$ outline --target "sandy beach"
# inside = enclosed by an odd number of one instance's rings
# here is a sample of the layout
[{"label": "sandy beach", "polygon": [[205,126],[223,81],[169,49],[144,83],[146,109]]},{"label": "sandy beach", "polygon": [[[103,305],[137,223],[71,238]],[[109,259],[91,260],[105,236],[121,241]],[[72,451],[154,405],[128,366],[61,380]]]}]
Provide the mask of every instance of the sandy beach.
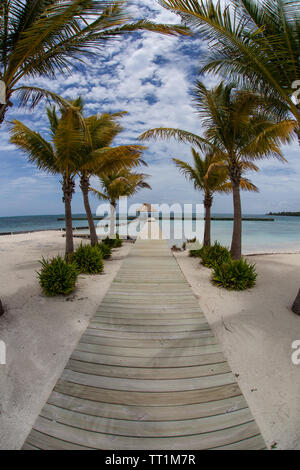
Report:
[{"label": "sandy beach", "polygon": [[191,258],[186,252],[175,254],[182,270],[190,284],[209,323],[222,346],[224,353],[236,377],[269,448],[284,449],[300,449],[299,437],[300,433],[300,366],[293,365],[291,358],[293,341],[300,340],[300,318],[291,312],[290,307],[300,286],[300,254],[277,254],[248,256],[249,261],[256,264],[258,274],[257,287],[245,292],[230,292],[213,286],[210,281],[211,271],[200,264],[198,259]]},{"label": "sandy beach", "polygon": [[[41,292],[35,273],[39,266],[38,260],[43,256],[47,257],[63,252],[65,242],[60,233],[51,231],[0,237],[0,274],[1,296],[8,311],[0,319],[0,338],[7,344],[7,364],[0,367],[0,449],[19,449],[63,369],[72,351],[107,290],[130,248],[129,243],[114,252],[112,259],[105,262],[105,273],[100,276],[80,276],[77,290],[67,298],[46,298]],[[199,264],[199,260],[188,257],[188,252],[180,252],[175,255],[220,343],[269,447],[280,449],[300,449],[299,439],[300,431],[300,366],[293,365],[291,360],[292,342],[300,338],[300,319],[291,312],[290,306],[300,284],[300,254],[258,255],[249,258],[256,263],[259,275],[257,285],[253,290],[239,293],[222,290],[211,285],[210,280],[211,272]],[[81,240],[75,239],[77,245]]]},{"label": "sandy beach", "polygon": [[[7,351],[7,365],[0,365],[0,449],[20,449],[43,405],[60,375],[70,355],[88,324],[89,320],[102,300],[121,264],[131,247],[131,244],[125,244],[120,250],[114,250],[112,259],[105,261],[104,273],[99,276],[80,275],[77,289],[68,297],[47,298],[41,292],[35,272],[40,266],[38,261],[42,256],[51,257],[64,252],[65,241],[60,232],[51,231],[0,237],[0,274],[1,298],[8,311],[0,319],[0,339],[6,343]],[[75,239],[75,245],[80,244],[81,239]]]}]

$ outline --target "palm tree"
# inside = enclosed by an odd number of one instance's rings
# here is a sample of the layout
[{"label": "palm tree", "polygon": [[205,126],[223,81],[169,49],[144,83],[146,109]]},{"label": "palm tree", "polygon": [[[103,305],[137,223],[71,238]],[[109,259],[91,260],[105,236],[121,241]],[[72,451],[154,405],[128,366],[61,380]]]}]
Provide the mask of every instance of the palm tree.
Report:
[{"label": "palm tree", "polygon": [[241,258],[242,242],[242,216],[240,192],[242,173],[249,169],[256,171],[257,167],[252,161],[264,158],[275,157],[284,160],[280,148],[281,143],[289,142],[291,133],[295,126],[295,121],[289,120],[278,122],[262,109],[260,97],[247,91],[237,91],[232,83],[227,85],[222,82],[210,91],[201,82],[197,82],[194,101],[199,116],[202,120],[203,137],[177,129],[167,129],[161,128],[149,130],[140,136],[141,140],[160,137],[168,138],[173,137],[182,142],[188,142],[198,146],[202,151],[214,153],[218,159],[222,161],[222,167],[226,167],[232,185],[234,212],[234,222],[231,252],[233,259]]},{"label": "palm tree", "polygon": [[[173,158],[174,162],[179,169],[181,173],[193,183],[195,189],[204,192],[205,224],[203,246],[211,246],[211,208],[212,206],[214,193],[219,192],[224,193],[228,193],[232,191],[232,186],[228,178],[228,174],[227,169],[221,166],[217,167],[221,162],[212,154],[206,154],[204,158],[201,158],[200,154],[194,149],[192,147],[193,161],[193,166],[179,159]],[[258,188],[245,178],[241,178],[241,189],[258,192]]]},{"label": "palm tree", "polygon": [[43,96],[53,99],[62,105],[65,101],[53,93],[38,87],[19,86],[19,82],[27,78],[36,78],[43,76],[56,79],[57,73],[65,75],[71,74],[75,59],[82,62],[83,57],[93,57],[104,48],[106,43],[125,34],[140,30],[147,30],[169,35],[189,34],[187,29],[178,25],[171,25],[155,24],[145,20],[135,22],[131,21],[126,11],[127,1],[111,0],[75,0],[71,1],[53,0],[0,0],[0,79],[5,89],[5,103],[0,104],[0,125],[4,120],[8,107],[12,106],[12,97],[16,92],[23,105],[31,101],[32,107],[36,105]]},{"label": "palm tree", "polygon": [[29,162],[34,163],[39,169],[52,174],[58,174],[62,176],[61,185],[62,183],[63,200],[65,207],[66,233],[66,260],[69,260],[74,250],[72,224],[72,218],[71,203],[75,188],[75,179],[79,162],[78,147],[81,145],[84,132],[74,132],[74,129],[82,129],[82,124],[78,114],[74,110],[80,111],[80,100],[73,102],[73,107],[61,108],[61,117],[59,120],[54,109],[48,109],[47,111],[50,127],[51,143],[44,139],[41,134],[32,130],[19,121],[14,120],[10,128],[11,142],[18,146],[28,157]]},{"label": "palm tree", "polygon": [[[230,9],[219,2],[215,5],[212,0],[203,1],[177,0],[160,0],[160,3],[168,9],[175,12],[203,38],[210,41],[210,53],[203,54],[203,71],[218,72],[230,77],[242,84],[258,91],[264,96],[266,102],[281,118],[292,115],[297,122],[296,131],[300,145],[300,105],[297,92],[299,90],[300,70],[300,2],[296,0],[265,0],[261,1],[243,0],[232,0]],[[292,308],[294,312],[300,315],[300,289]]]},{"label": "palm tree", "polygon": [[89,200],[90,179],[92,175],[107,171],[111,172],[126,168],[130,168],[138,166],[144,163],[141,156],[146,147],[139,145],[124,145],[116,147],[110,147],[114,139],[123,129],[117,121],[125,112],[110,114],[107,113],[95,116],[91,116],[84,119],[86,134],[82,145],[78,150],[79,156],[78,167],[77,169],[80,176],[80,186],[82,191],[84,204],[89,224],[91,242],[92,246],[98,244],[98,239]]},{"label": "palm tree", "polygon": [[126,168],[119,171],[111,173],[107,172],[100,172],[98,175],[102,189],[101,191],[91,188],[91,191],[100,199],[108,200],[110,204],[110,235],[112,238],[115,234],[115,226],[117,202],[119,198],[125,196],[129,197],[132,196],[142,189],[151,189],[151,187],[145,180],[148,175],[141,173],[132,172]]}]

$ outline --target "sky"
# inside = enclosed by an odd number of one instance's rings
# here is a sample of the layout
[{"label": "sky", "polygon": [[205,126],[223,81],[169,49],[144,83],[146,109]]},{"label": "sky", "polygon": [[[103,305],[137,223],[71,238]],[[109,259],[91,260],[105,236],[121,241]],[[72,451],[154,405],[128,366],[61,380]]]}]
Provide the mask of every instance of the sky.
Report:
[{"label": "sky", "polygon": [[[137,143],[137,137],[147,129],[161,126],[179,128],[201,134],[201,125],[192,105],[191,93],[195,81],[200,78],[207,85],[216,85],[218,78],[210,76],[199,76],[199,59],[206,51],[207,45],[198,38],[175,38],[152,33],[136,33],[105,45],[95,60],[87,60],[85,67],[76,68],[69,78],[57,77],[56,81],[43,78],[28,81],[26,83],[50,89],[70,100],[80,95],[84,98],[86,115],[107,112],[127,111],[127,115],[122,119],[123,133],[115,140],[114,145],[123,145]],[[6,125],[0,131],[1,170],[0,175],[0,216],[35,215],[64,213],[59,177],[42,173],[26,161],[26,156],[9,142]],[[300,191],[300,150],[298,143],[282,148],[288,163],[271,160],[260,163],[261,173],[247,175],[260,189],[259,194],[243,193],[242,200],[244,213],[255,214],[284,210],[299,211]],[[130,199],[129,203],[181,203],[198,204],[202,202],[202,195],[193,188],[178,171],[170,159],[174,157],[191,162],[190,146],[171,141],[148,141],[144,156],[149,166],[141,170],[151,176],[149,182],[153,191],[143,190]],[[164,23],[179,23],[179,18],[158,5],[155,0],[132,0],[129,9],[133,18],[145,18]],[[48,128],[44,101],[32,112],[15,106],[9,109],[6,120],[17,119],[46,136]],[[213,213],[232,213],[232,195],[215,195]],[[81,193],[77,184],[72,206],[74,213],[84,213]],[[94,212],[100,202],[91,195],[91,205]]]}]

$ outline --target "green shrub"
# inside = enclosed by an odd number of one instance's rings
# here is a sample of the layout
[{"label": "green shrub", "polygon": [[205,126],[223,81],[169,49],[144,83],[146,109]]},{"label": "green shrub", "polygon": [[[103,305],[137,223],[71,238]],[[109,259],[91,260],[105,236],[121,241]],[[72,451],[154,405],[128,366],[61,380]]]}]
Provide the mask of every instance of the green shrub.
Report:
[{"label": "green shrub", "polygon": [[216,241],[215,244],[211,246],[203,246],[200,251],[201,251],[200,257],[202,258],[202,264],[209,268],[214,268],[215,266],[219,266],[223,264],[223,263],[227,263],[231,261],[231,256],[230,251],[226,248],[222,246]]},{"label": "green shrub", "polygon": [[40,262],[42,266],[41,271],[37,273],[39,278],[40,285],[45,295],[49,296],[62,295],[69,295],[75,288],[77,278],[79,273],[76,264],[74,263],[67,264],[65,260],[59,256],[55,257],[55,258],[47,260],[43,258]]},{"label": "green shrub", "polygon": [[97,249],[101,252],[103,260],[104,259],[109,259],[111,256],[111,250],[110,246],[102,242],[102,243],[96,245]]},{"label": "green shrub", "polygon": [[225,288],[231,290],[243,290],[254,287],[256,283],[257,275],[255,269],[255,265],[248,264],[247,260],[243,259],[237,260],[232,260],[223,264],[214,266],[214,270],[212,278],[213,283],[217,285]]},{"label": "green shrub", "polygon": [[201,249],[193,250],[189,250],[189,256],[194,257],[201,257],[202,251],[202,247]]},{"label": "green shrub", "polygon": [[72,255],[72,260],[77,266],[80,273],[91,274],[97,274],[102,272],[104,265],[102,256],[101,252],[97,247],[93,247],[90,245],[82,245],[82,243]]},{"label": "green shrub", "polygon": [[122,239],[120,239],[118,232],[116,235],[116,238],[110,238],[108,237],[103,240],[102,243],[104,243],[110,247],[111,248],[116,248],[121,247],[123,243]]}]

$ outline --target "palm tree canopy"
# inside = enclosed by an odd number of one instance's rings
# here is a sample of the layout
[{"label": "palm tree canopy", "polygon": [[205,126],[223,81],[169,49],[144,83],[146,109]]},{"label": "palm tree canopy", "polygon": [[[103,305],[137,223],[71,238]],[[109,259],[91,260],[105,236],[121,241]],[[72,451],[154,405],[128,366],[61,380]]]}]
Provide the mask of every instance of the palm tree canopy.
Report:
[{"label": "palm tree canopy", "polygon": [[125,167],[128,168],[136,167],[142,164],[147,165],[141,157],[146,147],[141,145],[123,145],[115,147],[111,146],[116,136],[120,134],[123,129],[118,120],[126,114],[126,112],[120,112],[111,114],[107,113],[91,116],[84,119],[86,130],[86,137],[82,143],[78,150],[79,156],[79,160],[78,171],[87,175],[96,174],[100,172],[111,171],[118,171]]},{"label": "palm tree canopy", "polygon": [[[8,102],[13,92],[19,92],[21,102],[25,103],[30,100],[34,106],[44,95],[46,91],[40,88],[16,87],[17,83],[24,77],[35,77],[46,76],[54,79],[58,72],[66,75],[71,73],[75,60],[83,62],[83,58],[94,55],[106,46],[108,41],[118,38],[124,34],[140,30],[147,30],[169,35],[191,34],[186,27],[178,25],[171,25],[157,24],[144,20],[133,22],[126,11],[127,1],[116,0],[0,0],[0,79],[6,84]],[[56,98],[54,93],[51,98]]]},{"label": "palm tree canopy", "polygon": [[184,161],[174,158],[173,161],[179,170],[187,179],[193,183],[195,189],[206,192],[225,192],[229,191],[228,186],[225,185],[228,180],[228,174],[225,168],[215,167],[210,171],[212,163],[219,161],[211,154],[206,154],[203,159],[198,152],[192,147],[193,162],[193,166]]},{"label": "palm tree canopy", "polygon": [[[193,183],[195,189],[211,195],[216,192],[227,193],[232,192],[232,185],[229,180],[228,169],[226,165],[212,154],[206,154],[204,158],[201,158],[200,154],[194,149],[192,147],[193,161],[193,166],[184,161],[174,158],[173,159],[174,162],[184,176]],[[241,189],[247,191],[258,192],[258,188],[248,179],[242,176],[240,184]],[[258,167],[256,165],[249,163],[250,164],[243,163],[242,175],[248,170],[258,171]]]},{"label": "palm tree canopy", "polygon": [[47,141],[41,134],[32,130],[19,121],[14,120],[10,129],[11,141],[27,154],[29,161],[36,164],[38,168],[46,172],[64,174],[68,177],[73,178],[79,173],[83,173],[87,176],[102,171],[117,171],[124,168],[132,168],[146,163],[140,158],[146,147],[139,145],[125,145],[117,147],[110,146],[114,138],[123,130],[117,120],[125,114],[124,112],[109,114],[96,115],[84,118],[81,113],[83,106],[83,99],[79,98],[69,103],[70,106],[60,109],[61,116],[58,116],[55,107],[47,108],[47,114],[49,122],[51,142]]},{"label": "palm tree canopy", "polygon": [[110,201],[113,205],[121,196],[126,196],[128,197],[133,195],[141,189],[151,189],[151,187],[145,180],[148,176],[147,174],[141,173],[132,172],[127,169],[123,169],[115,173],[106,173],[102,172],[98,174],[98,175],[102,189],[102,192],[92,188],[91,187],[91,191],[100,199],[104,199]]},{"label": "palm tree canopy", "polygon": [[296,105],[292,97],[295,91],[295,82],[300,79],[300,2],[296,0],[232,0],[229,5],[220,1],[206,0],[160,0],[160,4],[179,15],[192,30],[205,40],[209,41],[209,49],[202,57],[202,72],[217,72],[257,91],[265,95],[277,110],[281,118],[285,117],[290,110],[300,125],[300,107]]},{"label": "palm tree canopy", "polygon": [[199,81],[196,87],[194,95],[194,105],[201,120],[202,136],[178,129],[159,128],[149,130],[140,136],[140,140],[145,140],[151,138],[175,138],[180,142],[191,143],[205,153],[213,152],[219,160],[226,161],[229,167],[239,167],[241,171],[243,164],[252,160],[271,157],[275,157],[284,160],[281,150],[281,144],[290,142],[294,129],[297,124],[296,120],[286,120],[278,122],[271,113],[263,109],[260,96],[248,91],[236,90],[235,85],[222,82],[213,89],[208,89]]}]

